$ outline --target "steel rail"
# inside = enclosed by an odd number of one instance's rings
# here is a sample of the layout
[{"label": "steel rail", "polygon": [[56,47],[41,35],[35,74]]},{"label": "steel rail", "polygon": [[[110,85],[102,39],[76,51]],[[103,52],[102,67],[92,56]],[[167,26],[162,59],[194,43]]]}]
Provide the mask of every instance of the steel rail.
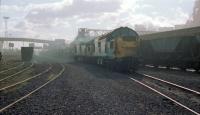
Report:
[{"label": "steel rail", "polygon": [[186,87],[173,83],[159,78],[155,77],[154,77],[150,75],[139,73],[136,74],[143,75],[144,76],[155,80],[160,81],[169,85],[171,85],[182,89],[196,94],[199,95],[200,95],[200,92],[196,91]]},{"label": "steel rail", "polygon": [[12,77],[25,71],[31,68],[31,66],[32,68],[34,64],[32,63],[30,66],[14,74],[8,76],[2,79],[0,79],[0,82]]}]

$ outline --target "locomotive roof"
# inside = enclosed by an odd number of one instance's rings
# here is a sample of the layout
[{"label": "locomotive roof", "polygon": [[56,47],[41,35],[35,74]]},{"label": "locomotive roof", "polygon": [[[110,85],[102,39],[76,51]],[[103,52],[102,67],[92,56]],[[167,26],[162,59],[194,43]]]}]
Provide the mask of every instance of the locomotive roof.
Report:
[{"label": "locomotive roof", "polygon": [[95,38],[91,39],[92,38],[77,39],[73,41],[73,43],[84,44],[92,44],[96,38],[97,39],[101,40],[103,39],[107,39],[108,41],[118,37],[124,37],[122,36],[130,37],[134,36],[138,38],[139,38],[139,34],[138,36],[137,32],[130,28],[126,27],[121,27],[119,28],[118,28],[112,31],[101,36],[99,36]]},{"label": "locomotive roof", "polygon": [[99,37],[97,38],[101,40],[101,39],[105,39],[105,37],[108,41],[113,39],[113,38],[126,36],[127,37],[128,36],[133,37],[131,36],[139,37],[136,31],[132,30],[131,28],[125,27],[121,27],[119,28],[118,28],[110,32]]},{"label": "locomotive roof", "polygon": [[200,35],[200,26],[196,27],[188,28],[176,30],[171,31],[161,32],[150,34],[142,35],[141,34],[140,39],[145,40],[158,39],[163,38],[178,37],[194,36],[198,35],[199,37]]}]

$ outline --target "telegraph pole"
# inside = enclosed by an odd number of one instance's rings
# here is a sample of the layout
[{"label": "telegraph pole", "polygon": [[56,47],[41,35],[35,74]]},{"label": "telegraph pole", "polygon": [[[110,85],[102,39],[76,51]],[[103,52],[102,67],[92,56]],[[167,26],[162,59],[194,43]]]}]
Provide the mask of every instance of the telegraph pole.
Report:
[{"label": "telegraph pole", "polygon": [[10,17],[5,16],[3,17],[5,24],[5,38],[8,37],[8,26],[7,23],[8,25],[8,20]]},{"label": "telegraph pole", "polygon": [[[2,10],[1,9],[2,1],[0,0],[0,27],[2,27],[2,20],[1,22],[2,18],[1,20],[2,17],[2,13],[1,15]],[[0,42],[0,53],[2,53],[3,46],[3,42],[4,41]],[[1,29],[0,31],[0,38],[1,36]]]}]

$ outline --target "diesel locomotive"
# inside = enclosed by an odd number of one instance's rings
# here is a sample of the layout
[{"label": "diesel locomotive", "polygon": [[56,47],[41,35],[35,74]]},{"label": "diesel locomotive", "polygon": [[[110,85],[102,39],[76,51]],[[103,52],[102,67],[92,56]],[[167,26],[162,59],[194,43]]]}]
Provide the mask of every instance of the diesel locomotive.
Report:
[{"label": "diesel locomotive", "polygon": [[139,39],[139,35],[133,30],[127,27],[121,27],[103,35],[90,40],[84,40],[87,42],[80,41],[77,43],[74,42],[73,46],[74,52],[74,58],[79,61],[105,66],[109,68],[110,69],[120,71],[135,70],[139,64],[137,51]]}]

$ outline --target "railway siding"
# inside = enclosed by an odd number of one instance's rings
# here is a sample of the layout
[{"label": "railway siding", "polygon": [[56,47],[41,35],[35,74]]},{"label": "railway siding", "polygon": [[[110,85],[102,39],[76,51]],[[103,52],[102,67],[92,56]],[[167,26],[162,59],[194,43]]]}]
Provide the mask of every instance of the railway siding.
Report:
[{"label": "railway siding", "polygon": [[197,91],[200,92],[200,79],[199,74],[190,72],[187,72],[175,70],[171,70],[156,68],[151,68],[145,67],[138,70],[139,74],[140,73],[149,75],[154,76],[161,79],[174,83],[178,84],[179,85],[184,86],[186,87]]},{"label": "railway siding", "polygon": [[[186,88],[181,87],[174,84],[168,83],[170,82],[165,82],[160,79],[156,79],[155,77],[143,74],[134,74],[132,79],[131,77],[131,79],[152,90],[159,94],[164,96],[165,97],[166,97],[177,104],[190,111],[196,114],[199,112],[200,112],[200,109],[198,107],[200,104],[200,98],[199,100],[200,93],[196,91],[191,90]],[[142,78],[142,80],[138,81],[134,79],[134,76],[138,76]]]}]

